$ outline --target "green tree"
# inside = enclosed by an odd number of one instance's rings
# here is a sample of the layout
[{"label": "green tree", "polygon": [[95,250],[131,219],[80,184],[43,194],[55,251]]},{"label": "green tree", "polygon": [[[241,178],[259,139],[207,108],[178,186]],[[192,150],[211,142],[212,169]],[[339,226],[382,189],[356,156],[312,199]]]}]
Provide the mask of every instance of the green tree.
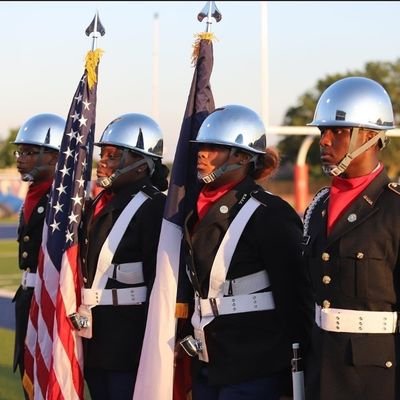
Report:
[{"label": "green tree", "polygon": [[15,165],[15,158],[13,154],[15,147],[12,143],[15,139],[18,132],[18,129],[12,129],[7,139],[0,144],[0,168],[6,168],[11,167]]},{"label": "green tree", "polygon": [[[375,80],[381,84],[388,92],[392,100],[395,117],[395,123],[400,120],[400,59],[393,63],[387,62],[367,62],[363,70],[359,70],[349,71],[344,74],[329,75],[322,79],[318,80],[314,88],[301,95],[297,101],[297,105],[289,108],[284,117],[283,125],[294,126],[303,126],[312,121],[316,105],[320,96],[325,89],[337,80],[350,76],[364,76]],[[398,156],[400,149],[400,138],[390,138],[390,144],[381,152],[381,159],[387,168],[389,176],[394,179],[400,175],[400,164],[398,161]],[[296,159],[298,150],[304,137],[298,136],[287,136],[279,142],[278,147],[282,155],[282,162]],[[309,151],[307,157],[311,177],[317,178],[321,177],[322,173],[320,166],[318,141],[316,138]]]}]

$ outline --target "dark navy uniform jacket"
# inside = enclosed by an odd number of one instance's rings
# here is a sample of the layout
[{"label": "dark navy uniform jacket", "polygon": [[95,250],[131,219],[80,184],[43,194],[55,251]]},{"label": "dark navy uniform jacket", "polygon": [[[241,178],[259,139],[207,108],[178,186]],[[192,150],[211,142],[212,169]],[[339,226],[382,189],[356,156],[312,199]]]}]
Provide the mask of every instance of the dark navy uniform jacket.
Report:
[{"label": "dark navy uniform jacket", "polygon": [[[92,218],[93,210],[89,210],[85,217],[84,230],[81,246],[82,270],[85,287],[90,288],[96,272],[98,259],[101,248],[115,222],[123,210],[135,194],[142,191],[151,197],[139,209],[130,222],[117,248],[112,260],[112,264],[118,264],[143,261],[143,272],[145,283],[148,288],[147,294],[149,299],[151,286],[154,281],[156,265],[156,255],[165,200],[165,195],[152,186],[148,178],[131,184],[115,194],[111,200],[96,218]],[[92,308],[93,322],[93,338],[84,340],[84,357],[85,367],[124,371],[137,371],[145,329],[146,322],[147,302],[139,305],[124,305],[120,306],[106,305],[100,305]],[[144,285],[125,284],[109,278],[105,288],[121,288]]]},{"label": "dark navy uniform jacket", "polygon": [[[312,279],[316,303],[323,307],[371,311],[399,311],[400,289],[400,194],[398,185],[390,183],[386,174],[383,170],[343,213],[334,225],[330,236],[326,235],[327,219],[327,210],[329,191],[321,197],[312,210],[307,229],[307,238],[304,252]],[[313,333],[312,352],[307,364],[306,376],[307,386],[307,400],[391,400],[400,398],[396,381],[398,372],[399,334],[342,333],[323,331],[315,325]]]},{"label": "dark navy uniform jacket", "polygon": [[210,384],[226,384],[239,383],[268,376],[277,372],[290,371],[290,364],[292,353],[292,342],[299,341],[305,349],[312,323],[312,306],[311,289],[301,255],[302,225],[300,218],[289,204],[279,197],[266,192],[250,178],[246,178],[214,204],[200,222],[194,210],[187,218],[185,235],[187,262],[193,275],[193,286],[203,299],[208,297],[209,278],[212,264],[225,232],[243,204],[253,195],[261,204],[252,215],[243,231],[233,255],[227,275],[228,280],[246,276],[266,269],[270,280],[276,308],[271,310],[217,316],[205,328],[206,343],[210,360],[208,367]]}]

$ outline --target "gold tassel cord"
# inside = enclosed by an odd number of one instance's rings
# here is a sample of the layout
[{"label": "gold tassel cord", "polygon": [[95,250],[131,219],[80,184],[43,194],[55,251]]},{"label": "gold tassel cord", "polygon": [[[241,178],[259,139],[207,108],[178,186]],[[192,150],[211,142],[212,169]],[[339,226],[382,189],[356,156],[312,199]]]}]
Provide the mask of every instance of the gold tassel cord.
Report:
[{"label": "gold tassel cord", "polygon": [[193,47],[192,56],[192,65],[194,66],[196,65],[199,54],[200,48],[200,44],[201,40],[207,40],[209,41],[218,40],[212,32],[203,32],[195,35],[195,41],[192,47]]},{"label": "gold tassel cord", "polygon": [[85,61],[85,69],[87,73],[88,77],[88,83],[89,89],[93,89],[92,88],[97,81],[96,69],[102,55],[103,55],[104,51],[100,49],[97,49],[93,51],[88,51]]}]

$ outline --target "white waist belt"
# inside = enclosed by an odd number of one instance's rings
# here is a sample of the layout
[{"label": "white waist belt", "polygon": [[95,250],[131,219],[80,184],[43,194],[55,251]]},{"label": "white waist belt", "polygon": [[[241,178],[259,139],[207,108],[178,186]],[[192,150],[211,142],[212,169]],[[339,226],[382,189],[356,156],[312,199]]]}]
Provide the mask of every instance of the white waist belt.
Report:
[{"label": "white waist belt", "polygon": [[266,288],[270,286],[269,278],[267,272],[263,270],[256,273],[251,274],[246,276],[234,279],[225,281],[223,290],[224,296],[229,294],[234,295],[239,295],[251,293],[259,291]]},{"label": "white waist belt", "polygon": [[87,306],[104,305],[112,305],[116,306],[121,305],[129,305],[140,304],[146,302],[147,298],[147,286],[142,286],[140,287],[129,288],[115,289],[82,289],[81,293],[82,299],[82,303]]},{"label": "white waist belt", "polygon": [[366,311],[350,310],[346,309],[322,308],[318,305],[316,305],[316,310],[315,319],[318,326],[324,330],[334,332],[359,333],[394,333],[397,329],[397,312]]},{"label": "white waist belt", "polygon": [[200,311],[202,317],[230,314],[248,312],[271,310],[275,308],[272,292],[262,292],[264,293],[259,293],[218,298],[200,299]]},{"label": "white waist belt", "polygon": [[26,270],[24,270],[22,274],[21,283],[21,284],[24,289],[29,288],[31,288],[35,287],[36,277],[36,273],[31,273]]},{"label": "white waist belt", "polygon": [[[128,284],[138,284],[144,282],[143,269],[143,262],[130,262],[132,263],[127,263],[115,265],[114,268],[110,268],[111,278],[123,283]],[[115,277],[111,276],[115,273]]]}]

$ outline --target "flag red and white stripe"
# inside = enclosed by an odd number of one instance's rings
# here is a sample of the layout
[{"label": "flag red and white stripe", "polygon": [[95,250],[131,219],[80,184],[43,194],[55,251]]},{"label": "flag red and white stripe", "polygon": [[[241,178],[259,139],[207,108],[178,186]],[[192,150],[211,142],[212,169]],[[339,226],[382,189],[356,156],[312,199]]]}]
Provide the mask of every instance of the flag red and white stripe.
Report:
[{"label": "flag red and white stripe", "polygon": [[81,288],[78,249],[78,227],[81,220],[83,206],[91,176],[96,111],[97,69],[102,50],[88,52],[85,71],[79,83],[70,108],[56,168],[56,172],[51,191],[49,204],[46,210],[46,218],[43,230],[42,243],[35,287],[31,306],[26,339],[24,387],[33,400],[78,400],[83,399],[83,359],[81,339],[70,323],[68,316],[75,313],[80,303],[80,292]]}]

